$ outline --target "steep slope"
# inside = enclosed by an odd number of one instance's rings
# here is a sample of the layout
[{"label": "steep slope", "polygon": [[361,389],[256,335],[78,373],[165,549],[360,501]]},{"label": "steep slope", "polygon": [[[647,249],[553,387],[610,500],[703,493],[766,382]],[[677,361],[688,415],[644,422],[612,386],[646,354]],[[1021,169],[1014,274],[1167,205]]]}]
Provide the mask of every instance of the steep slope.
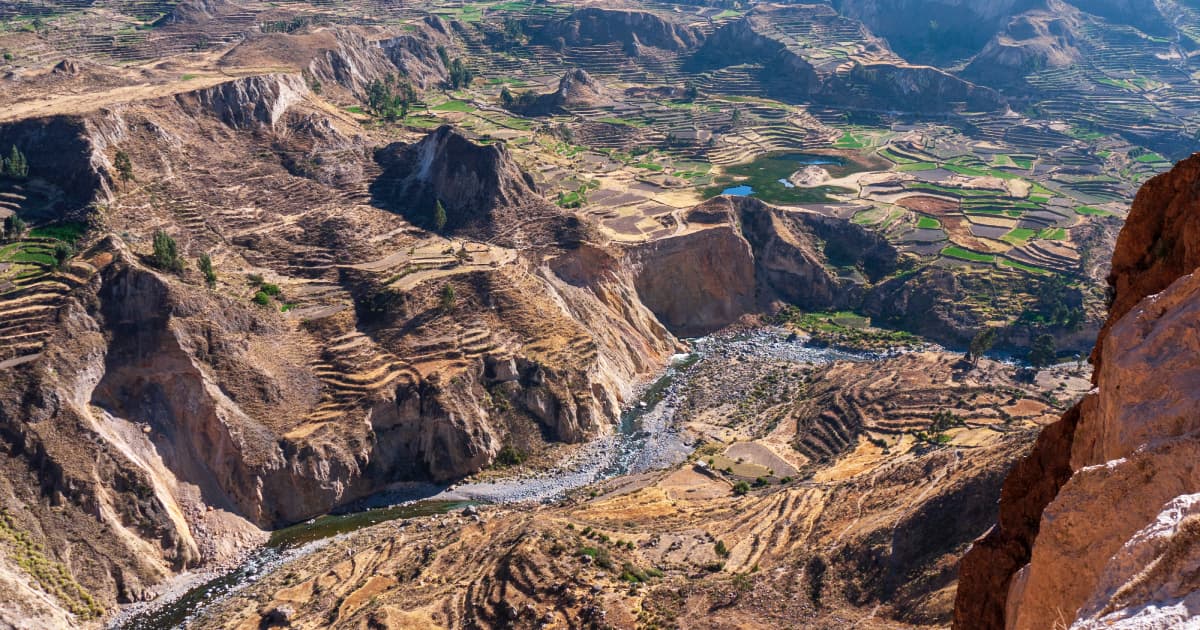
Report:
[{"label": "steep slope", "polygon": [[956,606],[956,628],[1044,628],[1059,623],[1078,627],[1173,628],[1190,613],[1199,585],[1191,578],[1196,546],[1190,507],[1200,485],[1195,466],[1198,439],[1196,391],[1200,372],[1194,326],[1200,295],[1194,270],[1200,266],[1200,224],[1196,219],[1200,157],[1194,157],[1148,183],[1138,195],[1114,254],[1110,281],[1115,299],[1094,355],[1096,390],[1041,435],[1032,455],[1017,466],[1005,482],[998,525],[965,556]]},{"label": "steep slope", "polygon": [[[384,172],[370,187],[375,200],[382,205],[394,209],[416,224],[431,228],[435,227],[437,204],[442,204],[445,212],[444,229],[451,233],[458,232],[485,239],[495,238],[503,231],[508,241],[528,243],[552,241],[558,228],[570,220],[541,197],[531,176],[521,171],[502,144],[478,145],[450,126],[442,126],[419,142],[411,144],[395,143],[377,151],[376,158]],[[536,238],[535,234],[549,234],[548,238]]]},{"label": "steep slope", "polygon": [[612,44],[619,44],[628,56],[638,56],[643,46],[669,51],[680,51],[694,48],[703,41],[704,33],[698,29],[677,24],[653,12],[637,10],[590,7],[578,10],[563,18],[546,26],[538,37],[553,46],[582,46]]},{"label": "steep slope", "polygon": [[[847,221],[835,219],[813,213],[775,208],[751,197],[718,197],[688,211],[683,217],[692,230],[639,246],[630,251],[631,263],[637,274],[635,283],[642,300],[676,335],[693,336],[717,330],[748,314],[773,311],[778,304],[790,304],[815,311],[860,306],[868,284],[896,270],[897,253],[884,239]],[[838,275],[836,268],[853,269],[862,274],[864,283]]]},{"label": "steep slope", "polygon": [[[946,113],[964,107],[971,111],[1003,111],[1005,101],[990,88],[978,86],[937,68],[910,64],[892,52],[885,40],[873,36],[862,23],[838,13],[827,4],[791,5],[759,5],[742,17],[719,28],[690,59],[688,68],[699,71],[748,64],[755,68],[767,95],[794,102],[809,102],[857,110],[894,111],[910,113]],[[859,40],[851,52],[832,56],[825,51],[839,47],[845,33],[853,33]],[[803,35],[784,32],[778,27],[779,23],[804,24]]]},{"label": "steep slope", "polygon": [[[655,372],[677,348],[674,339],[641,303],[615,252],[582,242],[586,227],[541,200],[499,146],[481,146],[445,129],[414,145],[431,157],[427,179],[413,180],[444,194],[450,212],[466,211],[464,224],[500,231],[493,243],[443,239],[367,203],[381,173],[361,135],[317,100],[299,75],[279,74],[241,78],[206,88],[84,113],[0,124],[0,136],[30,156],[32,183],[56,200],[30,223],[79,217],[92,223],[78,257],[42,276],[2,278],[0,305],[5,327],[0,369],[4,534],[37,546],[37,561],[65,576],[47,598],[23,594],[4,618],[18,626],[54,624],[55,615],[83,623],[151,594],[153,586],[174,572],[228,560],[263,538],[262,529],[302,520],[402,480],[450,480],[487,467],[504,445],[534,453],[552,441],[577,442],[609,431],[638,379]],[[184,266],[180,273],[156,268],[150,251],[158,230],[173,236]],[[498,213],[489,205],[518,200],[546,210],[547,217]],[[200,254],[210,254],[216,276],[209,284],[197,270]],[[112,165],[119,150],[133,166],[126,178]],[[456,159],[472,165],[476,180],[454,171]],[[4,566],[4,583],[12,585],[23,569]],[[532,240],[538,247],[520,251],[501,243]]]},{"label": "steep slope", "polygon": [[591,77],[586,71],[576,68],[567,71],[560,80],[557,88],[554,92],[536,95],[531,98],[525,94],[504,106],[509,110],[526,115],[537,116],[544,116],[564,113],[576,108],[588,108],[610,106],[614,102],[608,95],[605,86]]}]

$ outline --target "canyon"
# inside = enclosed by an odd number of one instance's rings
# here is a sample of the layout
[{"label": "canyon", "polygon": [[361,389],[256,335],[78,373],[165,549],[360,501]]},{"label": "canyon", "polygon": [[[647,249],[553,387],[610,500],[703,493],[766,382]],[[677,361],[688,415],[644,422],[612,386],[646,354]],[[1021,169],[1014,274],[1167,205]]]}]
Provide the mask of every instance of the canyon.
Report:
[{"label": "canyon", "polygon": [[54,1],[0,8],[0,531],[0,624],[14,627],[713,628],[758,627],[1159,628],[1191,623],[1194,584],[1196,230],[1195,75],[1200,13],[1188,3],[843,1],[807,4],[467,2]]}]

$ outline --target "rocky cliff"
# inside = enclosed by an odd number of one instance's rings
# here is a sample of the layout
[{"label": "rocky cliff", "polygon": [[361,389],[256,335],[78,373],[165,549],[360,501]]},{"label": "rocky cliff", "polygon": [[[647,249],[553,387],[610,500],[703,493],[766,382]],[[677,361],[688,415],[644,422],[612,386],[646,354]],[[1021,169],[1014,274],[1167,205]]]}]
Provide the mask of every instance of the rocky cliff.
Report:
[{"label": "rocky cliff", "polygon": [[484,238],[495,237],[500,231],[538,231],[547,225],[529,225],[523,230],[520,225],[539,218],[550,221],[564,218],[538,193],[532,177],[517,166],[502,143],[479,145],[450,126],[443,126],[415,144],[396,143],[379,150],[376,157],[384,172],[372,185],[372,193],[378,202],[401,213],[412,222],[427,227],[436,227],[436,205],[441,204],[445,212],[443,229],[449,232],[469,233]]},{"label": "rocky cliff", "polygon": [[692,336],[715,331],[750,313],[772,312],[781,304],[792,304],[811,311],[859,307],[871,284],[896,270],[897,252],[884,239],[850,222],[807,212],[776,208],[750,197],[718,197],[688,211],[684,216],[691,230],[637,247],[630,253],[638,291],[644,303],[676,334]]},{"label": "rocky cliff", "polygon": [[963,558],[955,616],[957,628],[1178,628],[1195,608],[1199,583],[1194,579],[1197,551],[1194,505],[1200,482],[1196,467],[1200,430],[1196,392],[1200,390],[1200,345],[1194,326],[1200,306],[1200,281],[1195,272],[1200,265],[1200,157],[1193,157],[1149,182],[1139,193],[1117,243],[1110,280],[1113,302],[1094,355],[1096,388],[1059,421],[1044,431],[1030,456],[1019,463],[1004,483],[998,524]]},{"label": "rocky cliff", "polygon": [[[17,337],[5,338],[0,367],[0,535],[38,545],[36,561],[65,576],[48,598],[19,585],[23,569],[0,563],[0,581],[17,608],[0,608],[0,616],[19,625],[58,626],[101,618],[118,603],[140,600],[172,572],[229,560],[264,537],[262,529],[308,518],[402,480],[451,480],[487,467],[504,446],[533,452],[552,441],[575,442],[610,431],[638,381],[661,368],[680,347],[639,298],[621,252],[587,241],[588,228],[542,200],[500,145],[480,145],[446,128],[415,144],[395,146],[382,175],[363,139],[321,105],[298,74],[275,74],[237,79],[202,89],[85,113],[0,125],[0,136],[30,155],[36,185],[58,201],[30,223],[81,217],[91,226],[75,257],[62,266],[3,286],[0,308]],[[456,229],[495,235],[490,243],[444,239],[368,202],[393,173],[409,192],[443,200]],[[160,229],[176,240],[182,271],[163,270],[151,255],[153,235]],[[112,164],[116,150],[128,154],[134,179],[123,181]],[[207,283],[197,268],[200,254],[210,254],[216,277]],[[536,245],[523,250],[505,246],[514,241]]]},{"label": "rocky cliff", "polygon": [[554,92],[538,95],[532,99],[520,98],[505,107],[515,112],[533,116],[546,116],[568,112],[574,108],[587,108],[611,106],[613,101],[607,93],[607,87],[594,79],[584,70],[576,68],[567,71],[560,80],[557,88]]},{"label": "rocky cliff", "polygon": [[677,24],[653,12],[636,10],[589,7],[574,12],[564,18],[548,25],[540,32],[539,37],[552,45],[561,46],[581,46],[619,43],[630,57],[638,55],[642,46],[671,51],[680,51],[697,47],[704,37],[703,32],[695,28]]}]

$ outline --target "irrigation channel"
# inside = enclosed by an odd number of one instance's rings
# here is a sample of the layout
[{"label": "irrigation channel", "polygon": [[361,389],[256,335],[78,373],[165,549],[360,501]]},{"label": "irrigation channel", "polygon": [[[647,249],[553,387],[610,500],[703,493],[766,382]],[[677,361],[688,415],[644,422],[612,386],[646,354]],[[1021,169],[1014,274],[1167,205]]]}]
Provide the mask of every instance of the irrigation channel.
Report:
[{"label": "irrigation channel", "polygon": [[178,585],[155,601],[134,605],[115,618],[109,627],[127,630],[160,630],[185,626],[208,606],[250,585],[280,565],[311,553],[341,535],[382,522],[438,514],[478,503],[544,502],[559,499],[570,491],[619,476],[672,467],[686,460],[691,450],[675,420],[675,412],[693,367],[703,361],[729,361],[745,356],[808,364],[823,364],[840,360],[872,360],[873,356],[809,345],[780,330],[766,329],[732,335],[717,335],[691,340],[692,353],[677,356],[659,378],[643,390],[637,401],[623,413],[618,431],[588,443],[554,470],[512,479],[448,486],[414,484],[383,492],[353,506],[353,511],[331,514],[273,532],[268,542],[254,551],[235,569],[194,584]]}]

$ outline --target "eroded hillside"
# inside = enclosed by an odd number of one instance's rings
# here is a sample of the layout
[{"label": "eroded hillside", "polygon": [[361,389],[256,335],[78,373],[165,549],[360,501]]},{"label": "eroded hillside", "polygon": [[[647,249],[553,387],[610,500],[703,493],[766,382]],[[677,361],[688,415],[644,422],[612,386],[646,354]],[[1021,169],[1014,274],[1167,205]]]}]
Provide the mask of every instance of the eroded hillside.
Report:
[{"label": "eroded hillside", "polygon": [[[0,34],[0,220],[0,620],[16,626],[96,626],[190,578],[232,567],[281,527],[409,494],[490,500],[498,488],[519,488],[500,501],[571,499],[379,525],[289,556],[229,598],[213,597],[194,626],[407,627],[940,626],[950,622],[960,554],[990,526],[1003,477],[1037,433],[1087,388],[1083,360],[1101,326],[1109,252],[1135,186],[1181,155],[1195,125],[1193,51],[1200,15],[1185,3],[935,3],[945,24],[984,24],[949,48],[929,48],[930,3],[884,2],[745,6],[529,3],[102,2],[10,2]],[[1180,595],[1191,585],[1129,574],[1149,554],[1178,562],[1163,532],[1128,533],[1187,479],[1149,490],[1132,481],[1111,482],[1088,466],[1129,455],[1154,472],[1158,454],[1134,450],[1168,411],[1183,419],[1189,399],[1131,410],[1104,384],[1127,380],[1143,392],[1187,390],[1187,344],[1149,324],[1156,310],[1133,306],[1164,289],[1157,307],[1186,321],[1190,288],[1167,289],[1192,263],[1186,174],[1149,185],[1113,261],[1115,304],[1096,354],[1098,391],[1049,430],[1010,484],[985,571],[969,562],[963,599],[990,585],[969,616],[999,623],[1012,574],[1020,568],[1021,625],[1038,628],[1052,609],[1083,604],[1091,618]],[[1076,483],[1098,498],[1129,490],[1150,498],[1104,544],[1064,547],[1034,535],[1042,508],[1100,523],[1102,509],[1072,493]],[[1039,365],[1078,359],[1040,374],[924,344],[924,338],[962,349],[986,329],[997,349],[1024,359],[1041,340]],[[1148,541],[1119,566],[1100,567],[1099,555],[1122,540]],[[618,466],[592,456],[615,443],[640,448]],[[1147,366],[1165,355],[1180,365],[1179,380],[1158,379]],[[687,381],[663,394],[642,388],[666,371]],[[818,345],[806,336],[878,351],[864,356]],[[1167,220],[1145,210],[1175,193]],[[1113,359],[1113,344],[1138,347],[1129,363]],[[1122,424],[1140,414],[1145,431],[1126,437]]]}]

